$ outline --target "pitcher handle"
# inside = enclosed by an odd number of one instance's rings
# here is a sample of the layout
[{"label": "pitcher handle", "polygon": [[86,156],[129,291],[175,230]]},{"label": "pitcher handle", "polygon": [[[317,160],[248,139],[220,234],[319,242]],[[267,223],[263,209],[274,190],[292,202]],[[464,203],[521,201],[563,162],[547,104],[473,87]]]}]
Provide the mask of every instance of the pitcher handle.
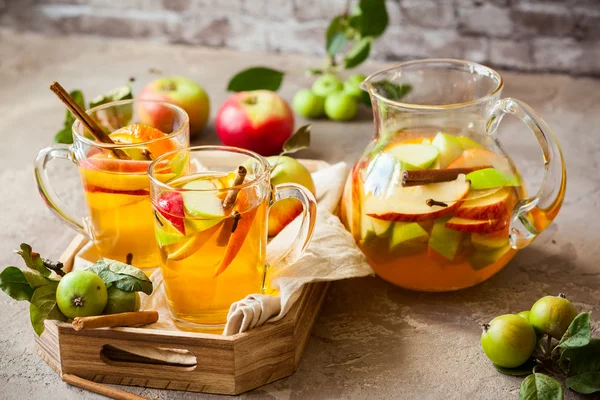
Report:
[{"label": "pitcher handle", "polygon": [[34,167],[36,180],[39,192],[49,209],[64,222],[73,229],[89,239],[90,235],[83,222],[85,220],[81,217],[78,217],[70,211],[63,201],[58,197],[50,184],[46,168],[47,164],[52,160],[57,159],[65,159],[75,163],[72,151],[70,146],[62,145],[53,145],[40,150],[36,158]]},{"label": "pitcher handle", "polygon": [[493,135],[504,115],[511,114],[517,117],[526,124],[536,137],[542,149],[545,171],[541,186],[536,196],[526,198],[519,201],[513,210],[510,225],[510,243],[513,248],[518,249],[525,247],[552,222],[560,209],[564,198],[566,187],[566,170],[562,151],[552,130],[536,111],[522,101],[511,98],[506,98],[498,101],[493,107],[486,129],[487,133]]},{"label": "pitcher handle", "polygon": [[273,265],[277,265],[277,269],[280,270],[294,263],[302,254],[308,245],[313,233],[316,219],[317,205],[315,198],[311,192],[303,186],[291,183],[285,183],[274,186],[273,193],[273,202],[270,207],[271,209],[277,201],[289,198],[293,198],[299,200],[302,205],[302,211],[299,217],[301,220],[298,234],[288,249],[283,252],[277,259],[268,261]]}]

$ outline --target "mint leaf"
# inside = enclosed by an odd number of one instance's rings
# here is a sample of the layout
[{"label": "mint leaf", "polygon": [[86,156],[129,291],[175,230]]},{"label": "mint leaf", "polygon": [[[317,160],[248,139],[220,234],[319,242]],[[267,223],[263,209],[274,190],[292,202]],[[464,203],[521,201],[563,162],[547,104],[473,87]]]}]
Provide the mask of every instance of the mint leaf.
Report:
[{"label": "mint leaf", "polygon": [[563,336],[558,344],[553,351],[557,353],[560,349],[565,350],[565,349],[582,347],[588,345],[591,339],[590,312],[584,312],[576,316]]},{"label": "mint leaf", "polygon": [[153,284],[142,270],[127,264],[113,260],[107,259],[101,259],[91,266],[88,270],[100,276],[107,286],[114,285],[121,290],[129,292],[134,291],[141,291],[149,295],[153,292]]},{"label": "mint leaf", "polygon": [[568,378],[565,382],[566,386],[571,389],[581,394],[591,394],[596,392],[600,392],[600,371],[593,372],[584,373]]},{"label": "mint leaf", "polygon": [[368,36],[377,37],[383,34],[387,27],[389,20],[388,14],[386,9],[385,0],[360,0],[359,5],[360,11],[359,30],[362,36],[364,37]]},{"label": "mint leaf", "polygon": [[33,294],[34,290],[30,285],[22,270],[13,266],[9,266],[0,273],[0,288],[8,295],[17,301],[26,300],[30,300]]},{"label": "mint leaf", "polygon": [[[98,116],[102,118],[103,124],[107,129],[113,131],[127,125],[131,121],[133,114],[133,104],[124,104],[118,106],[110,107],[97,112]],[[133,97],[131,84],[127,84],[112,90],[105,94],[95,97],[90,103],[90,109],[106,103],[123,100],[132,99]]]},{"label": "mint leaf", "polygon": [[279,155],[294,153],[298,151],[309,147],[310,143],[311,125],[305,125],[301,127],[289,138],[286,141],[283,145],[283,152]]},{"label": "mint leaf", "polygon": [[326,50],[329,55],[333,57],[339,53],[343,50],[346,43],[345,27],[347,24],[346,18],[343,16],[336,16],[331,22],[326,32]]},{"label": "mint leaf", "polygon": [[33,270],[38,272],[42,275],[46,277],[50,275],[51,271],[46,268],[42,259],[38,253],[32,251],[31,246],[23,242],[20,246],[20,250],[15,252],[22,257],[27,267]]},{"label": "mint leaf", "polygon": [[412,90],[412,86],[407,84],[405,85],[399,85],[387,80],[380,81],[374,82],[370,85],[376,90],[376,92],[387,99],[391,100],[398,101]]},{"label": "mint leaf", "polygon": [[563,350],[558,361],[559,367],[569,376],[573,376],[584,373],[600,371],[600,339],[591,339],[589,343],[582,347],[570,348]]},{"label": "mint leaf", "polygon": [[349,50],[344,59],[344,65],[346,69],[350,69],[355,67],[359,65],[367,59],[369,55],[371,46],[372,38],[370,37],[365,37],[359,41]]},{"label": "mint leaf", "polygon": [[563,388],[559,382],[553,378],[547,375],[539,373],[535,373],[524,379],[521,385],[518,400],[564,400],[564,395]]},{"label": "mint leaf", "polygon": [[258,90],[265,89],[263,90],[277,91],[280,87],[283,79],[284,73],[280,71],[264,67],[252,67],[238,73],[228,82],[227,90],[235,92]]},{"label": "mint leaf", "polygon": [[56,304],[56,289],[58,285],[57,283],[52,283],[40,287],[35,290],[31,298],[30,309],[30,320],[35,332],[40,336],[44,330],[44,321],[48,319],[53,320],[66,321],[67,319],[59,310]]},{"label": "mint leaf", "polygon": [[91,100],[90,105],[90,109],[106,103],[116,101],[122,100],[133,99],[132,89],[131,84],[126,84],[126,85],[116,88],[106,93],[107,94],[100,95]]},{"label": "mint leaf", "polygon": [[498,366],[494,364],[495,369],[501,373],[506,375],[515,376],[523,376],[528,375],[533,373],[533,369],[536,365],[536,362],[532,359],[522,365],[514,368],[507,368]]},{"label": "mint leaf", "polygon": [[[76,119],[70,111],[66,110],[65,118],[63,124],[63,128],[55,135],[54,140],[56,143],[69,144],[73,144],[72,130],[72,126]],[[74,90],[69,93],[78,105],[79,105],[85,110],[85,105],[83,93],[79,90]]]}]

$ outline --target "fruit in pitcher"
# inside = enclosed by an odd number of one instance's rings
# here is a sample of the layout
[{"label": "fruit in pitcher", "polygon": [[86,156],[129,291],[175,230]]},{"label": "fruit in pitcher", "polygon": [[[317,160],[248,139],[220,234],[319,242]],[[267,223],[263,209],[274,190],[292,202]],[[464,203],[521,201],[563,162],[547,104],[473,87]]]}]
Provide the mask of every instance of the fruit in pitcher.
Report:
[{"label": "fruit in pitcher", "polygon": [[[190,131],[190,137],[196,137],[205,127],[209,118],[210,108],[210,104],[208,96],[204,89],[192,80],[181,76],[167,77],[157,79],[147,84],[142,90],[137,98],[145,100],[159,100],[180,106],[189,115]],[[172,109],[164,106],[158,103],[137,103],[137,110],[142,122],[158,127],[165,132],[172,132],[174,123],[174,115]]]},{"label": "fruit in pitcher", "polygon": [[[364,210],[367,215],[384,220],[400,222],[412,222],[430,220],[449,214],[459,207],[462,199],[466,197],[469,191],[469,184],[464,175],[460,175],[457,179],[453,181],[406,187],[398,186],[387,196],[377,196],[370,194],[365,195]],[[438,205],[436,201],[444,203]]]},{"label": "fruit in pitcher", "polygon": [[128,292],[120,289],[113,285],[107,289],[107,303],[103,311],[103,314],[112,314],[138,311],[140,307],[140,298],[138,293],[132,291]]},{"label": "fruit in pitcher", "polygon": [[347,78],[343,85],[343,89],[344,93],[357,98],[361,97],[365,92],[360,88],[360,84],[366,79],[366,76],[362,74],[353,74]]},{"label": "fruit in pitcher", "polygon": [[215,127],[220,140],[226,145],[245,148],[266,156],[277,154],[281,152],[284,142],[292,135],[294,126],[294,117],[291,109],[285,100],[272,91],[262,90],[240,92],[233,95],[226,100],[217,113]]},{"label": "fruit in pitcher", "polygon": [[488,235],[473,233],[471,236],[471,241],[476,250],[488,251],[498,249],[506,246],[509,242],[508,234],[496,237],[493,235],[486,234]]},{"label": "fruit in pitcher", "polygon": [[472,148],[482,148],[484,147],[472,139],[467,137],[461,136],[459,136],[455,137],[455,138],[462,148],[464,150],[466,150]]},{"label": "fruit in pitcher", "polygon": [[453,217],[445,224],[446,228],[469,233],[478,233],[482,234],[486,233],[493,232],[503,229],[506,225],[506,219],[480,220],[476,220],[468,219],[457,217]]},{"label": "fruit in pitcher", "polygon": [[502,218],[506,216],[509,210],[508,202],[511,197],[511,192],[507,189],[502,189],[490,195],[476,199],[464,201],[456,211],[455,216],[462,218],[468,219],[485,220]]},{"label": "fruit in pitcher", "polygon": [[421,245],[424,246],[428,243],[429,235],[417,222],[406,223],[402,222],[396,222],[393,224],[389,248],[391,252],[402,250],[413,250],[418,249]]},{"label": "fruit in pitcher", "polygon": [[431,144],[439,149],[439,158],[440,168],[446,168],[450,163],[458,158],[463,153],[463,149],[460,143],[457,138],[451,135],[439,132],[437,133]]},{"label": "fruit in pitcher", "polygon": [[381,237],[386,236],[389,231],[390,227],[392,226],[392,222],[388,221],[379,220],[375,218],[369,217],[368,215],[362,214],[361,225],[361,240],[368,240],[374,237]]},{"label": "fruit in pitcher", "polygon": [[358,102],[355,98],[342,92],[337,92],[328,95],[325,99],[324,109],[328,118],[335,121],[348,121],[356,116],[358,109]]},{"label": "fruit in pitcher", "polygon": [[441,154],[438,148],[432,145],[424,144],[400,144],[390,148],[387,152],[395,158],[404,164],[415,167],[404,168],[407,169],[427,169],[431,167]]},{"label": "fruit in pitcher", "polygon": [[481,339],[481,344],[486,355],[495,365],[506,368],[514,368],[523,364],[530,358],[537,343],[537,338],[534,329],[528,321],[518,315],[510,314],[495,317],[489,324],[485,324]]},{"label": "fruit in pitcher", "polygon": [[445,224],[448,218],[435,220],[428,242],[431,257],[431,249],[448,260],[454,260],[460,248],[463,234],[460,232],[446,228]]},{"label": "fruit in pitcher", "polygon": [[547,334],[556,339],[560,340],[577,314],[577,310],[573,305],[562,293],[557,296],[546,296],[538,300],[531,308],[529,316],[529,320],[535,329],[541,333]]},{"label": "fruit in pitcher", "polygon": [[83,270],[77,270],[67,274],[61,278],[56,291],[56,299],[57,305],[62,314],[69,318],[100,315],[104,309],[107,303],[107,290],[104,281],[97,275],[89,271]]},{"label": "fruit in pitcher", "polygon": [[200,230],[184,242],[180,241],[172,245],[177,247],[171,250],[168,255],[168,260],[176,261],[180,261],[199,251],[209,240],[214,235],[220,230],[223,225],[222,221],[218,221],[204,229]]},{"label": "fruit in pitcher", "polygon": [[483,148],[472,148],[463,151],[459,157],[448,165],[448,168],[465,168],[470,167],[491,166],[505,173],[512,173],[512,169],[509,162],[506,158]]},{"label": "fruit in pitcher", "polygon": [[516,177],[502,172],[494,168],[485,168],[469,173],[466,178],[471,181],[471,186],[472,190],[480,190],[497,188],[509,185],[513,186],[517,186]]},{"label": "fruit in pitcher", "polygon": [[342,91],[344,86],[342,82],[333,74],[323,74],[313,83],[312,88],[312,92],[319,96],[326,97],[334,93]]},{"label": "fruit in pitcher", "polygon": [[195,217],[199,217],[211,219],[224,217],[225,213],[223,206],[223,201],[217,195],[217,187],[211,180],[205,179],[199,179],[186,183],[181,187],[191,191],[182,192],[183,202],[187,213]]},{"label": "fruit in pitcher", "polygon": [[183,235],[185,235],[185,227],[184,220],[185,216],[183,200],[181,193],[177,192],[163,192],[159,197],[156,207],[160,214],[168,221]]},{"label": "fruit in pitcher", "polygon": [[[271,185],[277,185],[287,183],[295,183],[304,186],[314,195],[316,194],[313,180],[311,174],[300,162],[293,158],[286,156],[274,156],[266,158],[272,168],[271,175]],[[283,199],[273,204],[269,211],[268,222],[268,235],[272,237],[276,235],[302,212],[302,205],[299,200],[293,199]]]},{"label": "fruit in pitcher", "polygon": [[468,259],[471,266],[475,270],[479,270],[484,268],[498,261],[502,257],[507,254],[510,249],[510,245],[507,243],[501,247],[493,249],[483,250],[478,250],[471,254]]},{"label": "fruit in pitcher", "polygon": [[324,98],[315,94],[309,89],[300,89],[294,96],[292,102],[292,107],[296,113],[306,118],[317,118],[324,115]]}]

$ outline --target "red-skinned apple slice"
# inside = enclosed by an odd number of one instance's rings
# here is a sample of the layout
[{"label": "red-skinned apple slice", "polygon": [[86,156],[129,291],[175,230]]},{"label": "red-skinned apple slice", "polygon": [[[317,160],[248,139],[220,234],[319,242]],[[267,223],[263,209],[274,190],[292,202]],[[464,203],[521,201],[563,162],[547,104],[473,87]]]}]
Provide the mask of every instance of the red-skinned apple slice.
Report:
[{"label": "red-skinned apple slice", "polygon": [[502,189],[488,196],[472,200],[465,200],[456,211],[455,216],[466,219],[483,220],[489,220],[498,219],[504,217],[508,211],[508,202],[510,198],[510,191],[507,189]]},{"label": "red-skinned apple slice", "polygon": [[163,192],[159,197],[156,207],[159,213],[167,220],[182,234],[185,235],[185,226],[184,221],[185,215],[182,195],[178,192]]},{"label": "red-skinned apple slice", "polygon": [[477,233],[482,234],[497,231],[502,229],[506,224],[506,219],[481,220],[477,220],[467,219],[456,217],[454,217],[446,222],[445,227],[451,229],[458,231],[470,233]]},{"label": "red-skinned apple slice", "polygon": [[[367,215],[383,220],[401,222],[412,222],[429,220],[453,213],[455,209],[459,207],[461,202],[468,194],[470,185],[463,174],[453,181],[406,187],[398,186],[387,196],[379,196],[369,195],[365,196],[364,208]],[[431,205],[431,200],[443,202],[445,206],[439,205]]]},{"label": "red-skinned apple slice", "polygon": [[488,150],[481,148],[469,148],[471,149],[464,150],[461,156],[460,156],[448,165],[448,168],[464,168],[484,166],[493,165],[491,166],[505,173],[512,173],[512,169],[508,160],[504,157]]}]

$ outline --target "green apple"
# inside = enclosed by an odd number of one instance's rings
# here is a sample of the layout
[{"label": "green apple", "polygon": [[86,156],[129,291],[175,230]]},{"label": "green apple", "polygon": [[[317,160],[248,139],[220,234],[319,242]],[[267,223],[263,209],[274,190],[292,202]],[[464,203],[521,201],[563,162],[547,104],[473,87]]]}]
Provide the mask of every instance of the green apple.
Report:
[{"label": "green apple", "polygon": [[196,179],[198,180],[191,181],[183,185],[182,188],[190,191],[186,192],[182,192],[184,206],[188,214],[195,217],[200,217],[206,219],[221,219],[226,215],[223,207],[222,200],[217,196],[216,185],[208,179]]},{"label": "green apple", "polygon": [[[167,246],[172,244],[177,243],[185,239],[185,236],[179,232],[174,231],[168,231],[163,229],[157,225],[155,231],[157,242],[160,246]],[[166,220],[165,223],[166,225]]]},{"label": "green apple", "polygon": [[437,147],[440,153],[439,158],[440,164],[440,168],[445,168],[453,161],[459,157],[462,153],[463,149],[460,143],[457,138],[451,135],[440,132],[433,138],[432,145]]},{"label": "green apple", "polygon": [[479,250],[473,253],[469,258],[469,262],[471,266],[474,270],[479,270],[484,268],[494,263],[508,252],[511,248],[509,244],[507,244],[502,247],[493,250],[483,251]]},{"label": "green apple", "polygon": [[325,100],[325,112],[328,118],[335,121],[346,121],[354,118],[358,110],[358,102],[354,97],[338,91],[337,93],[333,93],[327,96]]},{"label": "green apple", "polygon": [[466,175],[466,179],[470,181],[472,190],[477,190],[492,189],[502,187],[509,185],[514,186],[519,182],[517,177],[505,173],[495,168],[485,168],[470,173]]},{"label": "green apple", "polygon": [[292,103],[292,107],[296,113],[306,118],[317,118],[324,115],[324,98],[315,94],[309,89],[300,89],[294,96]]},{"label": "green apple", "polygon": [[411,249],[419,247],[419,245],[426,245],[428,241],[429,236],[426,230],[421,227],[421,225],[415,222],[395,222],[393,225],[389,248],[393,252],[403,249]]},{"label": "green apple", "polygon": [[[272,156],[266,158],[272,168],[271,175],[271,185],[277,185],[287,183],[295,183],[304,186],[315,196],[315,187],[310,173],[307,168],[295,159],[287,156]],[[268,223],[268,233],[271,237],[276,235],[302,212],[302,206],[298,200],[294,199],[283,199],[273,204],[269,210]]]},{"label": "green apple", "polygon": [[462,148],[464,150],[466,150],[472,148],[482,148],[484,147],[472,139],[467,137],[461,136],[457,136],[459,137],[455,137],[455,138]]},{"label": "green apple", "polygon": [[485,235],[473,233],[471,236],[471,241],[473,245],[477,250],[487,251],[494,250],[503,247],[510,242],[508,237],[490,237],[490,235]]},{"label": "green apple", "polygon": [[343,83],[335,75],[331,74],[324,74],[319,77],[313,84],[311,89],[313,93],[317,95],[322,97],[326,97],[331,94],[342,91],[343,89]]},{"label": "green apple", "polygon": [[436,220],[435,219],[429,240],[429,247],[444,257],[449,260],[453,260],[456,256],[459,250],[463,235],[463,233],[461,232],[446,228],[445,225],[449,218],[440,218]]},{"label": "green apple", "polygon": [[435,146],[427,144],[400,144],[393,147],[386,152],[392,156],[397,160],[403,163],[403,167],[407,170],[424,169],[431,167],[438,158],[440,154],[439,149]]},{"label": "green apple", "polygon": [[362,74],[355,74],[348,77],[344,84],[343,89],[344,93],[357,98],[361,97],[364,92],[359,86],[366,78],[366,76]]},{"label": "green apple", "polygon": [[139,310],[140,306],[140,298],[138,293],[133,291],[124,291],[113,285],[107,289],[108,298],[107,303],[103,311],[103,314],[113,314],[127,312],[134,312]]},{"label": "green apple", "polygon": [[99,315],[101,314],[107,303],[107,290],[104,281],[97,275],[90,271],[84,270],[77,270],[67,274],[61,278],[56,291],[56,303],[59,309],[66,317],[70,318]]}]

